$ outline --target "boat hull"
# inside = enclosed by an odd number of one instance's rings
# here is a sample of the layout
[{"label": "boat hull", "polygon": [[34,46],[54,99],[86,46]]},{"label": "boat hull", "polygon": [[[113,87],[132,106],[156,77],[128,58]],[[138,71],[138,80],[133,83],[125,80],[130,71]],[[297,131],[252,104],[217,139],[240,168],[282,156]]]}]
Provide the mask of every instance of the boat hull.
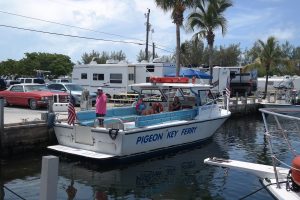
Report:
[{"label": "boat hull", "polygon": [[[86,153],[78,153],[80,149],[81,149],[99,154],[94,158],[105,157],[115,157],[122,158],[136,156],[155,152],[172,148],[200,142],[209,139],[224,122],[229,116],[226,116],[207,120],[175,121],[163,124],[155,125],[137,129],[124,131],[123,130],[119,130],[116,138],[114,139],[109,135],[109,130],[102,128],[95,128],[84,126],[80,126],[78,125],[72,126],[62,123],[55,124],[54,129],[59,145],[67,147],[73,148],[73,154],[75,154],[86,157],[92,157]],[[60,151],[58,147],[55,151]]]}]

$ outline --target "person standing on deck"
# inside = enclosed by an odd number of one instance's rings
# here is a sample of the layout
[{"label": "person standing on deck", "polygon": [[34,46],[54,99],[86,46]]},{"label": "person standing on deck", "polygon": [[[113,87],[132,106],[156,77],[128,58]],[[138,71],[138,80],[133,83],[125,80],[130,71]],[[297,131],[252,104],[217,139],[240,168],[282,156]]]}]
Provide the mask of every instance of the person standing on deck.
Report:
[{"label": "person standing on deck", "polygon": [[[107,114],[106,113],[107,108],[106,110],[107,97],[105,93],[103,93],[103,89],[100,87],[96,89],[98,90],[97,91],[98,95],[96,101],[96,117],[103,117]],[[104,119],[99,119],[99,123],[100,127],[104,127],[103,126]]]}]

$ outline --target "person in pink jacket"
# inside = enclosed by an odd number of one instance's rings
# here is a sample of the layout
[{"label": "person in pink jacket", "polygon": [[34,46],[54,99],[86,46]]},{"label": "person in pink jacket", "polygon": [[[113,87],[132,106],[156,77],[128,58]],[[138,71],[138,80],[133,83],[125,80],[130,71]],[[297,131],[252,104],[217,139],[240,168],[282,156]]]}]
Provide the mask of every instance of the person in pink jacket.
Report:
[{"label": "person in pink jacket", "polygon": [[[102,88],[101,87],[97,88],[98,97],[97,95],[97,97],[95,107],[96,105],[96,117],[104,117],[106,114],[107,107],[106,105],[107,101],[107,97],[105,93],[104,93]],[[100,127],[104,127],[103,126],[104,119],[99,119],[99,123]]]}]

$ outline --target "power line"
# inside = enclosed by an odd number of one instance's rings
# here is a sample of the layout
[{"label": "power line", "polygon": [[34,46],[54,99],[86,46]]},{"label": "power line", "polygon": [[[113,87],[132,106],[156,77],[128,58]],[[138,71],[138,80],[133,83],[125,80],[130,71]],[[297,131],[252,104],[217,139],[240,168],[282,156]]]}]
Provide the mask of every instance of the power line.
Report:
[{"label": "power line", "polygon": [[133,42],[117,40],[104,39],[100,38],[96,38],[83,36],[79,36],[67,34],[52,32],[45,31],[33,29],[26,28],[13,26],[8,25],[0,24],[1,27],[11,28],[21,30],[23,30],[35,32],[47,34],[56,35],[68,37],[84,39],[100,41],[112,42],[119,43],[135,44],[138,45],[144,45],[143,43]]},{"label": "power line", "polygon": [[75,28],[88,31],[104,34],[108,35],[112,36],[111,35],[119,37],[126,39],[130,39],[144,42],[144,40],[133,38],[127,37],[117,34],[110,33],[106,32],[98,31],[92,29],[84,28],[76,26],[65,24],[48,20],[41,19],[27,16],[14,13],[8,12],[1,10],[0,9],[0,13],[11,15],[28,19],[39,21],[45,22],[49,23],[63,26],[68,27]]},{"label": "power line", "polygon": [[[171,53],[176,53],[173,51],[168,50],[155,46],[156,49],[160,49],[160,50]],[[150,46],[152,46],[151,44]]]},{"label": "power line", "polygon": [[[127,39],[130,39],[139,41],[144,42],[144,40],[133,38],[127,37],[117,34],[109,33],[86,28],[82,28],[82,27],[65,24],[48,20],[41,19],[18,14],[0,10],[0,13],[2,13],[15,16],[33,20],[45,22],[62,26],[84,30],[107,35],[111,36],[115,36]],[[33,29],[24,28],[6,25],[0,25],[1,26],[9,28],[13,28],[17,29],[30,31],[43,33],[62,36],[80,38],[85,39],[98,40],[110,42],[129,43],[141,45],[144,45],[141,43],[135,42],[121,41],[105,39],[100,39],[96,38],[79,36],[69,35],[58,33],[54,33],[45,31],[41,31]],[[173,53],[174,53],[174,51],[170,51],[165,49],[163,49],[168,47],[161,45],[160,45],[156,43],[155,49],[156,48],[166,52]],[[158,46],[164,47],[164,48],[159,48]],[[148,45],[151,46],[153,45]]]},{"label": "power line", "polygon": [[[102,41],[108,42],[121,43],[133,44],[140,45],[144,45],[144,43],[133,42],[117,40],[113,40],[98,38],[89,37],[83,36],[79,36],[67,34],[52,32],[39,30],[26,28],[13,26],[8,25],[0,24],[0,27],[10,28],[15,29],[29,31],[41,33],[46,34],[56,35],[60,36],[76,38],[91,40]],[[161,48],[157,47],[156,48],[166,52],[173,53],[175,53],[174,52]],[[149,46],[152,46],[150,43]]]}]

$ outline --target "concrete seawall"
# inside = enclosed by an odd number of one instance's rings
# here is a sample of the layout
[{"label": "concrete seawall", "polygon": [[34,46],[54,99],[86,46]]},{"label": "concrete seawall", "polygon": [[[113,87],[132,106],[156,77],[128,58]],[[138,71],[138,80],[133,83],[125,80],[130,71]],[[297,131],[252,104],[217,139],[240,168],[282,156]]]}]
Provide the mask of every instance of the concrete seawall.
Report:
[{"label": "concrete seawall", "polygon": [[232,116],[241,115],[254,114],[259,112],[259,108],[261,108],[261,104],[257,103],[253,103],[255,104],[244,104],[230,105],[230,110],[229,108],[230,112],[231,110]]},{"label": "concrete seawall", "polygon": [[41,121],[42,122],[33,122],[21,124],[9,124],[4,127],[3,133],[1,133],[1,157],[7,157],[21,153],[27,151],[38,150],[45,149],[46,146],[53,144],[57,142],[54,132],[53,128],[48,128],[46,123]]}]

